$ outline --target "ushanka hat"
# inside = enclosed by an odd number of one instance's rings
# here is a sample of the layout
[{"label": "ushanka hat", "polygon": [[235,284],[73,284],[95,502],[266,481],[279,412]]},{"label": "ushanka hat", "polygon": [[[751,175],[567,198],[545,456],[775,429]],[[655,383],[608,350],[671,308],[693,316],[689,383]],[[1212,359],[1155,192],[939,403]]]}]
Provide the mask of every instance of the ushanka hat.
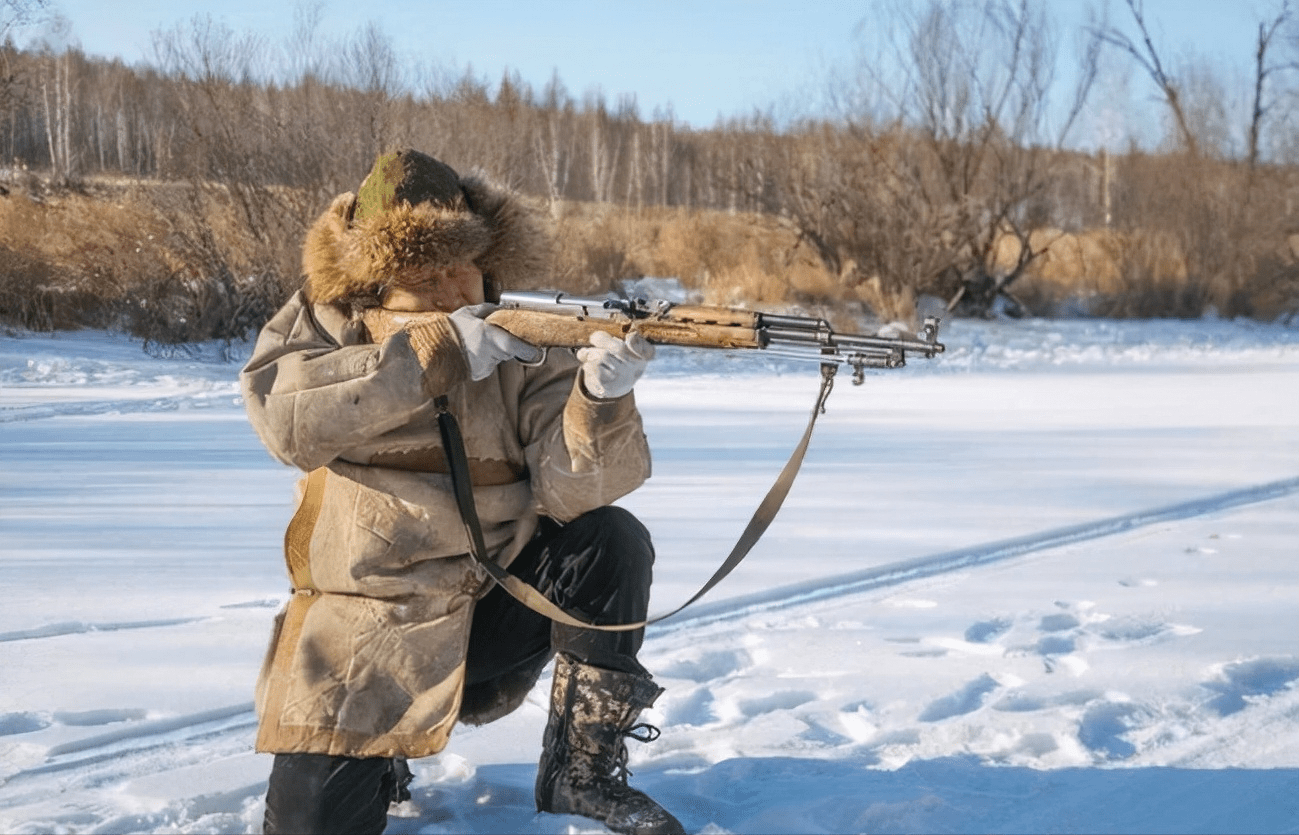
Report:
[{"label": "ushanka hat", "polygon": [[486,298],[495,299],[499,286],[514,286],[547,275],[551,241],[538,216],[524,207],[521,199],[475,175],[462,178],[447,164],[411,148],[381,154],[356,192],[339,195],[308,232],[302,253],[307,295],[314,302],[350,302],[365,305],[374,304],[385,286],[411,286],[428,273],[422,267],[472,262],[484,272]]}]

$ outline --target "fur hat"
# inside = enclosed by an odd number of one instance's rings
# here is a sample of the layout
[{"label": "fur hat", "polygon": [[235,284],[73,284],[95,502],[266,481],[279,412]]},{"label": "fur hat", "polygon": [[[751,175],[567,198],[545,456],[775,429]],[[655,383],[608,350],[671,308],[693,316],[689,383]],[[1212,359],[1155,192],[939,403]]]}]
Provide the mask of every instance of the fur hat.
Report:
[{"label": "fur hat", "polygon": [[308,231],[302,251],[306,293],[312,302],[375,305],[384,286],[401,285],[411,268],[430,265],[443,266],[472,260],[484,273],[486,298],[495,299],[501,286],[511,286],[549,270],[551,239],[539,216],[527,209],[519,198],[476,174],[463,178],[444,163],[410,148],[380,155],[356,193],[339,194]]}]

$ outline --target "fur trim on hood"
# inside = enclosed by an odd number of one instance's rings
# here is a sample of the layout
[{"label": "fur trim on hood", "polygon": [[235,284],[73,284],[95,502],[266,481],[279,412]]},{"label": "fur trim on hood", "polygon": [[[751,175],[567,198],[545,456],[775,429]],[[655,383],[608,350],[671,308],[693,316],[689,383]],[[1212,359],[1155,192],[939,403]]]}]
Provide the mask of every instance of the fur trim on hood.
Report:
[{"label": "fur trim on hood", "polygon": [[309,229],[302,248],[306,295],[314,303],[351,303],[373,307],[385,285],[400,284],[403,270],[431,263],[439,266],[472,260],[484,272],[488,300],[494,300],[501,287],[535,286],[538,276],[549,276],[552,241],[541,216],[527,208],[520,198],[476,174],[461,178],[462,199],[449,206],[423,203],[414,206],[404,203],[381,215],[353,221],[357,197],[350,192],[339,195]]}]

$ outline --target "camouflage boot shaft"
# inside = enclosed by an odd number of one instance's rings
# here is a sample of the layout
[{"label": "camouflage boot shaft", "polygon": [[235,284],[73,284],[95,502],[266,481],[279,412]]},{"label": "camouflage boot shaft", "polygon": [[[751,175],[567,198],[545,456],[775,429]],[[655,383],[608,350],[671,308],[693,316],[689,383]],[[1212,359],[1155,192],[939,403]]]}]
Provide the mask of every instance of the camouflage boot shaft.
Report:
[{"label": "camouflage boot shaft", "polygon": [[561,653],[557,658],[552,690],[549,721],[545,732],[536,785],[536,803],[539,811],[563,814],[576,814],[598,820],[616,832],[638,835],[670,835],[684,832],[681,823],[654,800],[628,785],[626,738],[647,742],[655,740],[659,734],[657,727],[634,723],[642,710],[651,706],[663,691],[647,676],[631,674],[584,665]]}]

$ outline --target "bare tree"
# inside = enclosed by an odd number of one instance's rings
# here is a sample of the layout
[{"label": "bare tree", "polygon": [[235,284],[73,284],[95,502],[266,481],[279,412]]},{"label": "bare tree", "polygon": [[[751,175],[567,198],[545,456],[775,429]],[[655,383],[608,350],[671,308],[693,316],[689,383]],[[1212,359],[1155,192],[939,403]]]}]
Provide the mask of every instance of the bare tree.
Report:
[{"label": "bare tree", "polygon": [[37,22],[46,14],[49,8],[49,0],[0,0],[0,42],[7,40],[15,29]]},{"label": "bare tree", "polygon": [[602,95],[597,91],[588,96],[585,117],[588,133],[588,156],[591,198],[597,202],[611,202],[615,175],[621,156],[623,135],[616,122],[607,109]]},{"label": "bare tree", "polygon": [[0,111],[12,114],[20,95],[21,83],[11,59],[13,34],[16,30],[41,20],[47,13],[50,0],[0,0]]},{"label": "bare tree", "polygon": [[346,86],[358,89],[379,99],[385,99],[394,95],[403,87],[404,81],[401,71],[401,66],[391,39],[374,22],[365,26],[347,45],[344,55],[343,68],[338,80]]},{"label": "bare tree", "polygon": [[[1288,208],[1292,191],[1288,170],[1274,168],[1268,178],[1257,176],[1265,162],[1264,139],[1281,123],[1279,79],[1297,66],[1275,58],[1276,48],[1294,19],[1289,0],[1281,0],[1272,13],[1258,21],[1252,57],[1251,89],[1248,96],[1231,95],[1215,69],[1204,62],[1188,63],[1174,76],[1161,58],[1140,0],[1125,0],[1140,38],[1133,39],[1112,26],[1097,35],[1141,66],[1159,89],[1171,116],[1179,145],[1186,152],[1141,188],[1125,187],[1121,223],[1134,247],[1157,239],[1174,241],[1185,273],[1182,297],[1196,299],[1201,309],[1211,305],[1230,315],[1247,315],[1254,311],[1253,297],[1275,296],[1272,288],[1285,284],[1295,286],[1292,267],[1278,267],[1275,252],[1282,247],[1293,225]],[[1241,124],[1232,122],[1243,114],[1231,114],[1223,103],[1232,100],[1249,102]],[[1148,170],[1159,164],[1152,161],[1129,167]],[[1243,149],[1231,139],[1243,136]]]},{"label": "bare tree", "polygon": [[[986,0],[975,2],[930,1],[921,6],[898,2],[875,21],[884,23],[891,52],[878,62],[860,61],[855,84],[839,92],[845,111],[841,126],[805,133],[800,149],[782,167],[788,172],[780,201],[787,219],[847,287],[890,315],[907,315],[916,293],[938,294],[967,313],[986,314],[1002,299],[1013,310],[1022,307],[1009,290],[1040,252],[1029,245],[1032,228],[1047,221],[1045,196],[1052,174],[1047,161],[1075,120],[1072,113],[1056,137],[1049,135],[1048,93],[1054,78],[1058,41],[1043,4],[1027,0]],[[1095,50],[1088,54],[1075,96],[1074,111],[1081,110],[1095,73]],[[1018,255],[1008,264],[995,258],[997,249],[1007,235],[1019,242]]]},{"label": "bare tree", "polygon": [[70,53],[66,52],[61,56],[51,56],[42,68],[41,91],[52,177],[55,182],[64,182],[74,174],[75,160],[72,149],[73,82],[70,71]]},{"label": "bare tree", "polygon": [[306,79],[321,80],[327,75],[327,65],[322,55],[322,44],[319,38],[319,29],[324,13],[324,0],[305,0],[294,5],[294,26],[290,39],[285,45],[286,83],[300,83]]},{"label": "bare tree", "polygon": [[1284,0],[1274,17],[1269,20],[1260,21],[1258,25],[1255,51],[1253,96],[1247,135],[1246,162],[1252,177],[1259,161],[1261,136],[1268,115],[1273,108],[1273,102],[1268,95],[1267,84],[1283,67],[1272,62],[1268,56],[1278,34],[1293,18],[1289,0]]},{"label": "bare tree", "polygon": [[1167,105],[1176,125],[1178,135],[1186,150],[1193,158],[1200,153],[1199,143],[1188,119],[1183,100],[1184,89],[1181,81],[1169,73],[1152,38],[1146,19],[1143,0],[1125,0],[1139,34],[1139,39],[1135,40],[1116,26],[1108,26],[1095,30],[1100,39],[1126,53],[1143,68],[1157,86]]},{"label": "bare tree", "polygon": [[[220,292],[234,298],[238,284],[250,274],[262,274],[269,297],[298,274],[292,241],[299,240],[310,212],[311,191],[282,188],[293,179],[290,166],[303,154],[287,154],[280,140],[284,123],[263,80],[268,74],[265,43],[254,33],[239,33],[207,16],[196,16],[188,24],[154,33],[153,44],[158,62],[178,86],[174,126],[180,132],[178,170],[169,173],[189,181],[186,198],[174,216],[174,234],[186,240],[193,255],[193,269]],[[246,246],[236,250],[214,235],[209,218],[229,206],[234,212],[233,222]]]},{"label": "bare tree", "polygon": [[[1176,75],[1169,70],[1153,37],[1142,0],[1125,0],[1138,34],[1135,39],[1116,26],[1102,25],[1092,29],[1099,40],[1118,49],[1141,67],[1158,88],[1172,118],[1180,144],[1193,159],[1213,148],[1225,151],[1231,143],[1228,138],[1232,129],[1223,102],[1236,98],[1223,88],[1212,68],[1202,63],[1189,63]],[[1251,172],[1258,165],[1262,151],[1261,144],[1276,98],[1270,87],[1277,74],[1295,68],[1272,58],[1279,37],[1293,18],[1290,0],[1282,0],[1273,14],[1258,22],[1254,49],[1249,113],[1244,128],[1245,145],[1244,158]]]},{"label": "bare tree", "polygon": [[535,124],[532,136],[532,145],[536,157],[535,164],[540,173],[550,211],[553,216],[558,216],[560,201],[567,189],[574,152],[575,137],[571,127],[573,120],[573,107],[556,72],[544,90],[539,121]]}]

